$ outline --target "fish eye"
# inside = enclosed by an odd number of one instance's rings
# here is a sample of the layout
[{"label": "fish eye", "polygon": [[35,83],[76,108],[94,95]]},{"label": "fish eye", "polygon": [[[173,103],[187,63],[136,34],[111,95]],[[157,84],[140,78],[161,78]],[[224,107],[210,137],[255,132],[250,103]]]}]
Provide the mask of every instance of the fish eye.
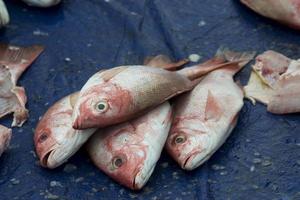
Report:
[{"label": "fish eye", "polygon": [[112,164],[114,168],[118,168],[122,166],[124,162],[124,161],[121,157],[117,156],[113,158],[112,163]]},{"label": "fish eye", "polygon": [[48,137],[47,133],[43,132],[40,136],[38,140],[41,144],[42,143],[48,139]]},{"label": "fish eye", "polygon": [[97,111],[102,112],[100,113],[107,111],[109,107],[108,103],[106,102],[108,101],[102,100],[100,101],[96,104],[96,107]]},{"label": "fish eye", "polygon": [[177,135],[174,139],[174,143],[177,144],[181,144],[185,142],[186,141],[186,137],[182,135]]}]

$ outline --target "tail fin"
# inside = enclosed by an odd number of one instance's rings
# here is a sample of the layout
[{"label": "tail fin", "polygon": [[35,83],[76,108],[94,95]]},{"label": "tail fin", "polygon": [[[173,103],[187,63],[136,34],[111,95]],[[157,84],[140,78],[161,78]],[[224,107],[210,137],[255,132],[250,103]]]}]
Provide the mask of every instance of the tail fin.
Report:
[{"label": "tail fin", "polygon": [[164,55],[156,55],[158,56],[151,57],[147,57],[144,61],[144,65],[160,68],[171,71],[177,70],[177,69],[182,67],[185,64],[189,62],[190,61],[186,59],[180,60],[177,62],[172,62],[170,58]]},{"label": "tail fin", "polygon": [[37,45],[26,47],[21,47],[13,46],[5,44],[0,44],[0,64],[4,65],[9,68],[10,71],[12,76],[12,81],[16,84],[17,81],[20,76],[28,67],[40,54],[44,49],[44,47]]},{"label": "tail fin", "polygon": [[180,70],[179,72],[187,77],[191,80],[193,80],[202,76],[208,73],[217,69],[223,69],[232,73],[233,74],[237,73],[237,72],[245,66],[248,62],[254,58],[255,54],[255,52],[242,52],[242,53],[230,51],[226,49],[219,49],[216,54],[214,58],[209,60],[204,63],[187,68]]}]

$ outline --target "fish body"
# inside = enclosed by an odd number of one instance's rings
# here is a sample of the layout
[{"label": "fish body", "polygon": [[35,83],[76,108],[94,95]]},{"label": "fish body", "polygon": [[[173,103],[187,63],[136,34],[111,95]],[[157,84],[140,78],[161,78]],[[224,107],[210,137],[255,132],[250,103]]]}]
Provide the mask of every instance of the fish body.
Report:
[{"label": "fish body", "polygon": [[260,55],[256,58],[256,62],[253,68],[248,84],[244,87],[245,95],[251,100],[255,103],[256,100],[266,105],[268,111],[276,114],[280,114],[293,113],[300,112],[300,104],[299,100],[300,96],[300,60],[294,60],[290,59],[279,53],[272,51],[267,51]]},{"label": "fish body", "polygon": [[41,119],[38,124],[35,130],[34,139],[37,154],[40,159],[40,163],[43,167],[52,168],[57,167],[67,161],[72,155],[76,153],[79,149],[88,139],[95,131],[97,129],[76,130],[72,128],[72,118],[73,107],[79,93],[74,93],[63,98],[57,102],[52,106],[48,110]]},{"label": "fish body", "polygon": [[285,24],[295,29],[300,29],[300,0],[241,0],[241,2],[250,8],[254,11],[264,16],[280,22],[280,23]]},{"label": "fish body", "polygon": [[234,74],[253,57],[253,54],[237,54],[236,56],[246,57],[247,62],[233,64],[225,68],[215,70],[206,75],[196,87],[191,91],[183,94],[177,97],[174,102],[174,117],[170,132],[166,144],[166,148],[169,153],[178,163],[183,169],[192,170],[196,168],[210,158],[213,154],[226,140],[237,123],[238,114],[243,105],[243,90],[234,82],[233,78]]},{"label": "fish body", "polygon": [[129,120],[150,108],[154,107],[176,95],[189,90],[192,89],[193,85],[191,81],[186,77],[176,72],[172,72],[157,68],[145,66],[121,66],[102,72],[97,73],[90,78],[80,91],[79,98],[75,106],[73,117],[73,127],[76,129],[81,129],[95,127],[103,127]]},{"label": "fish body", "polygon": [[10,113],[14,113],[14,118],[12,126],[22,126],[28,117],[28,111],[25,107],[26,101],[27,103],[27,98],[23,87],[16,86],[17,82],[21,75],[39,55],[43,51],[43,47],[39,46],[21,47],[12,46],[10,45],[0,44],[0,118]]},{"label": "fish body", "polygon": [[172,110],[169,103],[165,102],[146,114],[137,118],[121,124],[99,130],[92,136],[87,145],[88,152],[92,160],[97,167],[117,182],[133,190],[141,189],[145,185],[152,173],[159,158],[168,135],[172,120]]},{"label": "fish body", "polygon": [[6,150],[9,145],[11,139],[12,131],[12,130],[1,125],[0,126],[0,157],[5,150]]}]

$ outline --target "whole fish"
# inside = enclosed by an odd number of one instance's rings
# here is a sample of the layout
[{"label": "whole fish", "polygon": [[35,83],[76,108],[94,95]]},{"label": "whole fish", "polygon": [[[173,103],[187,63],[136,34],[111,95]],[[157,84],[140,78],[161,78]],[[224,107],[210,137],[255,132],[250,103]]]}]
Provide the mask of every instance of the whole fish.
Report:
[{"label": "whole fish", "polygon": [[224,52],[235,61],[240,60],[240,63],[231,64],[226,67],[213,71],[206,75],[196,87],[191,91],[181,95],[175,99],[174,106],[174,117],[170,132],[166,144],[166,148],[169,153],[178,163],[183,169],[190,170],[194,169],[210,158],[213,154],[225,141],[237,123],[238,114],[243,105],[243,90],[234,82],[233,77],[235,73],[239,71],[242,67],[252,59],[254,55],[253,53],[242,53]]},{"label": "whole fish", "polygon": [[79,149],[97,129],[76,130],[72,128],[72,116],[73,108],[78,96],[79,92],[67,96],[63,98],[50,107],[48,111],[44,115],[39,122],[35,130],[34,139],[37,154],[40,160],[40,164],[44,167],[51,168],[55,168],[59,166],[68,160],[72,155],[76,153]]},{"label": "whole fish", "polygon": [[9,145],[11,139],[12,131],[12,130],[1,125],[0,126],[0,157],[2,154],[6,149]]},{"label": "whole fish", "polygon": [[2,1],[4,0],[0,0],[0,29],[3,26],[7,25],[9,22],[9,16],[5,3]]},{"label": "whole fish", "polygon": [[[63,98],[50,107],[40,120],[35,130],[34,139],[37,154],[40,160],[40,164],[44,167],[49,168],[55,168],[59,166],[65,162],[80,149],[80,148],[97,129],[76,130],[72,128],[72,114],[74,107],[74,105],[77,100],[79,92],[77,92]],[[149,65],[156,67],[164,68],[169,70],[173,70],[182,65],[186,63],[186,60],[183,60],[176,63],[172,63],[167,57],[161,55],[150,59],[147,61]]]},{"label": "whole fish", "polygon": [[279,53],[272,51],[268,51],[256,57],[256,62],[253,68],[248,84],[244,88],[246,98],[247,96],[254,104],[256,100],[266,105],[268,111],[276,114],[282,114],[300,112],[300,100],[299,102],[300,94],[300,60],[294,60],[290,59]]},{"label": "whole fish", "polygon": [[136,119],[117,125],[99,130],[92,136],[87,145],[88,152],[94,164],[109,176],[119,183],[133,190],[141,189],[146,183],[150,177],[160,156],[167,137],[172,120],[172,111],[170,103],[166,102],[152,110],[146,114]]},{"label": "whole fish", "polygon": [[298,0],[242,0],[240,1],[256,12],[266,17],[270,18],[279,22],[283,24],[285,24],[295,29],[300,29],[300,1]]},{"label": "whole fish", "polygon": [[126,121],[138,116],[150,109],[179,94],[192,89],[195,84],[191,80],[217,68],[224,67],[221,63],[220,65],[208,65],[204,67],[200,65],[183,69],[179,71],[173,72],[159,68],[155,68],[147,66],[137,66],[139,65],[117,67],[107,70],[98,72],[91,77],[83,87],[80,92],[78,100],[75,105],[73,116],[73,128],[78,129],[82,129],[98,127],[104,127]]},{"label": "whole fish", "polygon": [[18,47],[4,44],[0,44],[0,118],[10,113],[14,113],[14,117],[13,121],[12,126],[21,126],[27,120],[28,116],[28,111],[25,107],[27,100],[24,88],[22,87],[16,86],[18,80],[21,75],[38,56],[43,50],[43,47],[39,46],[22,47]]}]

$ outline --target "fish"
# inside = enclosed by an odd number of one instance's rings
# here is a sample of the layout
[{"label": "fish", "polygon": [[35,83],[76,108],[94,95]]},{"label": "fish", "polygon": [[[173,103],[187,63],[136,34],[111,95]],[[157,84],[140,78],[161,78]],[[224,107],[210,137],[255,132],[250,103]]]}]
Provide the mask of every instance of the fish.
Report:
[{"label": "fish", "polygon": [[300,104],[299,100],[300,96],[300,60],[294,60],[287,57],[277,52],[273,51],[267,51],[256,57],[256,62],[251,73],[248,83],[244,88],[244,92],[246,97],[251,100],[254,105],[257,101],[267,106],[267,110],[272,113],[277,114],[282,114],[295,113],[300,112]]},{"label": "fish", "polygon": [[8,24],[10,20],[9,14],[6,7],[5,2],[4,4],[3,0],[0,0],[0,28]]},{"label": "fish", "polygon": [[298,0],[241,0],[242,3],[257,13],[261,15],[269,18],[291,27],[291,28],[299,30],[300,28],[300,1]]},{"label": "fish", "polygon": [[[35,129],[34,138],[34,142],[37,154],[39,158],[41,166],[46,168],[53,169],[63,164],[79,150],[86,142],[92,135],[96,130],[95,128],[80,130],[76,130],[72,128],[72,116],[74,105],[77,100],[79,93],[79,91],[71,94],[61,99],[51,106],[48,110],[42,117],[39,121]],[[155,67],[168,69],[169,70],[174,70],[188,61],[184,60],[172,63],[168,57],[161,55],[155,57],[149,58],[145,62],[150,65]],[[163,62],[165,65],[164,67]]]},{"label": "fish", "polygon": [[221,68],[224,64],[222,59],[219,65],[213,64],[203,64],[197,65],[177,71],[168,71],[164,69],[151,67],[151,66],[140,65],[122,66],[98,72],[91,77],[89,79],[81,89],[78,100],[75,105],[73,115],[73,129],[100,128],[120,123],[134,118],[143,114],[158,105],[177,95],[190,90],[195,86],[195,82],[190,81],[217,68]]},{"label": "fish", "polygon": [[214,70],[208,74],[196,85],[194,89],[175,98],[173,105],[173,121],[165,147],[170,156],[179,164],[182,169],[188,170],[192,170],[198,167],[212,156],[225,141],[237,124],[238,114],[243,106],[243,100],[244,96],[241,87],[234,82],[233,76],[254,57],[254,52],[242,53],[227,51],[222,52],[234,60],[241,62],[231,63],[226,67]]},{"label": "fish", "polygon": [[54,6],[60,3],[62,1],[60,0],[21,0],[24,2],[28,5],[30,6],[41,7],[49,7]]},{"label": "fish", "polygon": [[8,114],[12,113],[14,114],[13,118],[12,126],[16,126],[21,127],[28,117],[28,111],[25,107],[26,101],[27,103],[27,98],[23,87],[16,86],[18,80],[22,74],[40,54],[44,48],[41,46],[37,45],[26,47],[19,47],[11,45],[4,44],[0,44],[0,118]]},{"label": "fish", "polygon": [[12,131],[12,130],[4,126],[0,125],[0,156],[2,155],[5,150],[6,150],[9,145],[11,139]]},{"label": "fish", "polygon": [[73,155],[74,155],[96,130],[95,128],[82,130],[76,130],[72,128],[72,116],[74,105],[78,97],[79,92],[75,92],[63,98],[50,107],[47,111],[42,117],[38,123],[35,129],[34,138],[34,142],[37,154],[40,160],[40,165],[46,168],[53,169],[61,165],[66,162]]},{"label": "fish", "polygon": [[156,164],[159,158],[168,135],[172,120],[172,109],[169,102],[165,102],[144,115],[124,123],[101,129],[101,128],[92,136],[87,145],[87,151],[93,163],[101,170],[117,182],[133,190],[139,190],[146,184],[154,170]]}]

